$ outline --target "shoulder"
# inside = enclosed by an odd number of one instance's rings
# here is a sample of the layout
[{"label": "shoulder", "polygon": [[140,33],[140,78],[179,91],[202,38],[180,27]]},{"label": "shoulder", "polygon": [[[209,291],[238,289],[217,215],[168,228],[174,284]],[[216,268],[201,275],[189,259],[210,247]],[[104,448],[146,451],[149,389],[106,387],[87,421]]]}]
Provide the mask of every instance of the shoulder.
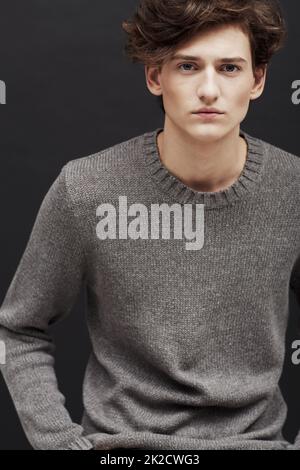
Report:
[{"label": "shoulder", "polygon": [[289,151],[271,143],[260,139],[264,146],[270,160],[275,167],[282,172],[286,173],[288,175],[293,176],[299,178],[300,174],[300,156],[297,155]]},{"label": "shoulder", "polygon": [[65,164],[63,168],[65,172],[66,178],[69,183],[78,179],[90,177],[89,175],[94,177],[99,176],[103,173],[112,170],[115,172],[127,165],[133,160],[135,154],[139,152],[143,134],[141,134],[120,142],[91,154],[70,160]]},{"label": "shoulder", "polygon": [[124,181],[124,175],[134,175],[136,170],[136,166],[141,154],[144,133],[120,142],[91,154],[70,160],[62,167],[60,175],[64,182],[66,193],[74,204],[84,204],[84,200],[89,205],[94,198],[105,197],[113,192],[117,181]]},{"label": "shoulder", "polygon": [[288,187],[299,188],[300,172],[300,156],[297,155],[281,147],[261,138],[250,136],[252,140],[260,145],[263,150],[265,161],[264,163],[265,171],[268,175],[270,180],[282,187]]}]

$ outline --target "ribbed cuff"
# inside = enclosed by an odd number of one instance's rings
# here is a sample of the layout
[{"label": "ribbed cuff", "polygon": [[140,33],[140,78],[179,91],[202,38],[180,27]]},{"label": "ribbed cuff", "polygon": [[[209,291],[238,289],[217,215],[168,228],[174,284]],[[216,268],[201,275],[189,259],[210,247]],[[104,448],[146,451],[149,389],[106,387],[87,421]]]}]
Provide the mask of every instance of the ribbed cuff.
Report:
[{"label": "ribbed cuff", "polygon": [[294,446],[295,450],[300,450],[300,430],[296,436],[294,443]]},{"label": "ribbed cuff", "polygon": [[83,437],[79,437],[68,446],[67,450],[91,450],[93,447],[93,445],[87,438]]}]

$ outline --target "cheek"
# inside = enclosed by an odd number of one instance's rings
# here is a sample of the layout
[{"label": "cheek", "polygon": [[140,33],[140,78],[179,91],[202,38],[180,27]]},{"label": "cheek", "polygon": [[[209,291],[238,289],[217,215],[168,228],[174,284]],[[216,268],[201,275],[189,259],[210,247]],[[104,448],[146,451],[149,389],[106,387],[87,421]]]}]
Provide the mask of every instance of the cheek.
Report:
[{"label": "cheek", "polygon": [[241,81],[233,83],[231,89],[232,102],[241,107],[247,106],[249,102],[251,94],[251,89],[249,84],[249,80],[241,80]]},{"label": "cheek", "polygon": [[180,114],[185,108],[190,100],[190,95],[186,89],[177,85],[173,87],[169,86],[164,92],[164,100],[166,105],[171,112],[175,114]]},{"label": "cheek", "polygon": [[236,94],[233,102],[231,108],[233,112],[232,114],[237,122],[244,120],[248,113],[250,104],[250,99],[249,90],[243,92],[242,93],[240,89],[239,92]]},{"label": "cheek", "polygon": [[250,99],[250,91],[248,88],[244,88],[238,87],[236,86],[234,91],[232,94],[232,105],[235,107],[243,108],[248,107]]},{"label": "cheek", "polygon": [[169,101],[170,106],[176,102],[177,103],[184,101],[191,95],[192,84],[185,80],[181,79],[178,77],[172,77],[170,76],[162,78],[161,83],[162,90],[165,99]]}]

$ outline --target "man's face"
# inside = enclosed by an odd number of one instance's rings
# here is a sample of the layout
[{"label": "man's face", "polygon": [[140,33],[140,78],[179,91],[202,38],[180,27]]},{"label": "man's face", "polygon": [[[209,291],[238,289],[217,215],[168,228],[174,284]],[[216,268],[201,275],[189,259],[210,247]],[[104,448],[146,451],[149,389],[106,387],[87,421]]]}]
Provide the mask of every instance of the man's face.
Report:
[{"label": "man's face", "polygon": [[[249,108],[250,100],[258,98],[262,94],[265,82],[266,71],[262,69],[257,70],[258,75],[256,79],[253,73],[250,42],[248,36],[238,27],[230,25],[223,26],[198,34],[176,50],[175,54],[199,57],[199,60],[185,59],[179,59],[171,60],[164,64],[161,71],[153,67],[145,67],[148,88],[153,94],[162,95],[167,119],[192,138],[207,142],[220,138],[234,129],[243,121],[247,114]],[[201,117],[193,113],[202,107],[214,107],[225,113],[211,119]],[[239,57],[244,61],[230,60],[221,60],[221,59]]]}]

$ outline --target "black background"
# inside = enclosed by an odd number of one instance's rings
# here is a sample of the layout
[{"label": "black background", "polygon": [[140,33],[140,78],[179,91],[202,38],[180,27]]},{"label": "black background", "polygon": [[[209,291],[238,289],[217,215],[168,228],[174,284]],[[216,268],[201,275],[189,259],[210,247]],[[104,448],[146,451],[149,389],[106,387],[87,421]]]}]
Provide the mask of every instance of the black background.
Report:
[{"label": "black background", "polygon": [[[0,79],[6,83],[6,104],[0,106],[1,126],[0,151],[1,158],[0,203],[1,216],[0,247],[1,266],[0,303],[2,302],[24,250],[42,199],[65,163],[72,159],[86,156],[142,133],[163,125],[163,115],[146,85],[143,65],[129,63],[123,53],[125,36],[120,23],[129,17],[137,3],[135,0],[123,0],[107,2],[98,0],[0,0]],[[300,4],[294,0],[283,0],[282,4],[288,24],[289,38],[286,47],[273,58],[269,69],[264,95],[251,104],[249,113],[241,128],[253,135],[300,156],[299,126],[300,108],[292,103],[292,82],[300,79],[300,31],[299,27]],[[82,290],[70,316],[61,323],[50,327],[56,343],[55,365],[60,389],[66,397],[66,405],[74,421],[80,422],[82,411],[82,382],[90,348],[84,312],[86,293]],[[290,291],[290,317],[286,341],[286,358],[280,385],[289,408],[283,435],[292,442],[300,426],[300,366],[291,364],[292,341],[300,338],[300,308],[296,301],[294,294]],[[0,374],[0,449],[12,450],[31,449],[23,430],[5,383]]]}]

